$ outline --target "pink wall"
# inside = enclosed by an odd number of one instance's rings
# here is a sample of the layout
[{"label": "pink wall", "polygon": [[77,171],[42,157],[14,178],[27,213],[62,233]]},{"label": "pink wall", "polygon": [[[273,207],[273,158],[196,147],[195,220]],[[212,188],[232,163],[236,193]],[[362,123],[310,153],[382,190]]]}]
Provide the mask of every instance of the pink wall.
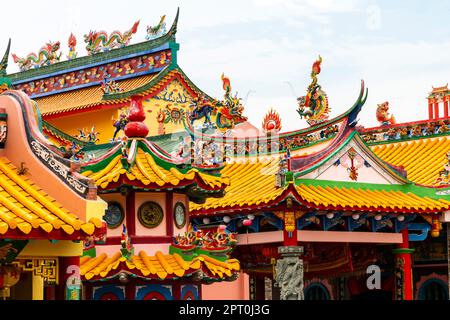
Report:
[{"label": "pink wall", "polygon": [[249,276],[246,274],[241,272],[238,279],[232,282],[222,282],[216,283],[209,285],[202,285],[202,300],[249,300]]},{"label": "pink wall", "polygon": [[[82,220],[85,220],[86,208],[86,201],[72,190],[64,183],[51,171],[43,164],[36,157],[31,150],[27,140],[25,127],[21,107],[15,99],[3,94],[0,98],[0,107],[5,108],[8,115],[8,129],[6,145],[4,150],[0,150],[0,155],[8,158],[16,167],[20,167],[21,162],[24,162],[25,167],[29,170],[26,177],[31,179],[35,183],[43,188],[45,192],[58,201],[63,206]],[[26,101],[30,101],[23,93]]]}]

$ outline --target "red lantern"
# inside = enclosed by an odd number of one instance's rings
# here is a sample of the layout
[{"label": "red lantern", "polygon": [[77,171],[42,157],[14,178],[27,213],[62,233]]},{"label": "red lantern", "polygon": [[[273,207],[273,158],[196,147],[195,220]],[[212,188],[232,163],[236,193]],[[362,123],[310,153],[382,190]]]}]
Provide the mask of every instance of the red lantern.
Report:
[{"label": "red lantern", "polygon": [[19,280],[20,278],[21,268],[15,265],[3,265],[5,266],[0,266],[0,298],[5,299],[9,297],[10,295],[10,288],[15,285]]},{"label": "red lantern", "polygon": [[224,232],[226,230],[227,226],[225,225],[219,225],[218,229],[220,230],[218,231]]},{"label": "red lantern", "polygon": [[441,223],[438,218],[433,218],[432,220],[432,224],[431,235],[434,239],[435,238],[439,237],[441,228]]},{"label": "red lantern", "polygon": [[243,225],[247,227],[250,227],[252,224],[252,220],[248,219],[246,219],[243,221]]}]

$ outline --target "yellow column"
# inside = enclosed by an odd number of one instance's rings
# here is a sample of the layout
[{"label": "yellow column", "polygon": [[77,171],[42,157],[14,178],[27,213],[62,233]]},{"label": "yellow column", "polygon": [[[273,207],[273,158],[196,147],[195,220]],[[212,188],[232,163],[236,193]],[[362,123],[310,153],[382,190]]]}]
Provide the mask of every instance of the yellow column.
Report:
[{"label": "yellow column", "polygon": [[41,276],[37,276],[33,274],[32,277],[32,299],[35,300],[44,300],[44,282],[42,277]]}]

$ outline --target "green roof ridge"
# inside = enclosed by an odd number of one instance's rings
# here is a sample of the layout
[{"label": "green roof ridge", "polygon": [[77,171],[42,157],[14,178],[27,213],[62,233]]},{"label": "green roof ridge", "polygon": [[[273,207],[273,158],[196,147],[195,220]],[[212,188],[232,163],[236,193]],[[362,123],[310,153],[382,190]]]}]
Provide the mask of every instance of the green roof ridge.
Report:
[{"label": "green roof ridge", "polygon": [[428,197],[434,199],[441,199],[445,200],[445,196],[440,196],[436,194],[437,189],[420,186],[413,184],[379,184],[356,182],[335,181],[325,180],[303,179],[299,178],[294,182],[298,186],[302,185],[311,186],[334,187],[339,188],[377,190],[392,191],[401,191],[405,193],[412,193],[419,196],[424,197]]},{"label": "green roof ridge", "polygon": [[81,67],[92,64],[100,63],[109,60],[114,59],[152,49],[159,47],[168,42],[175,41],[175,35],[177,31],[177,27],[179,15],[179,8],[176,17],[170,30],[164,35],[158,38],[131,45],[122,48],[114,49],[108,52],[104,52],[89,56],[85,56],[71,60],[64,61],[51,65],[29,70],[11,74],[9,76],[13,83],[14,83],[31,78],[41,77],[43,78],[48,75],[70,69]]}]

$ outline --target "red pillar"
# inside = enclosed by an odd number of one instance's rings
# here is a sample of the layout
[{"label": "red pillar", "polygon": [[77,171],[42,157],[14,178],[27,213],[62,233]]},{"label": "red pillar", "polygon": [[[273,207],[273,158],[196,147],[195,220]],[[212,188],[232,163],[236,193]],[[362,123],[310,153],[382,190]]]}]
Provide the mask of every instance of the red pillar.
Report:
[{"label": "red pillar", "polygon": [[430,120],[433,119],[433,103],[431,99],[429,99],[428,108],[429,114],[429,118]]},{"label": "red pillar", "polygon": [[125,293],[125,299],[129,301],[131,301],[135,300],[136,294],[136,285],[133,283],[127,283]]},{"label": "red pillar", "polygon": [[178,282],[174,282],[172,286],[173,292],[173,299],[176,301],[180,301],[181,299],[181,284]]},{"label": "red pillar", "polygon": [[129,190],[126,196],[126,226],[130,237],[136,235],[136,225],[135,220],[136,215],[135,204],[135,191],[133,190]]},{"label": "red pillar", "polygon": [[444,117],[447,118],[448,118],[449,112],[449,103],[448,98],[450,98],[446,96],[445,98],[444,96]]},{"label": "red pillar", "polygon": [[92,292],[93,294],[93,289],[91,284],[85,284],[84,286],[85,296],[85,300],[91,300],[93,299]]},{"label": "red pillar", "polygon": [[173,200],[173,192],[167,192],[166,195],[166,215],[165,213],[166,219],[166,235],[171,237],[174,236],[174,218],[173,211],[174,207]]},{"label": "red pillar", "polygon": [[396,280],[395,291],[395,296],[397,300],[413,300],[413,286],[412,267],[412,263],[411,254],[415,251],[409,248],[409,237],[408,230],[402,230],[403,243],[399,244],[397,249],[393,250],[396,256],[395,274]]},{"label": "red pillar", "polygon": [[81,284],[80,275],[80,257],[59,257],[58,274],[58,284],[56,288],[56,300],[70,300],[72,299],[67,299],[66,292],[68,282],[72,283],[72,282],[78,278],[80,284]]},{"label": "red pillar", "polygon": [[434,107],[434,118],[437,119],[439,118],[439,103],[436,101],[435,100]]}]

